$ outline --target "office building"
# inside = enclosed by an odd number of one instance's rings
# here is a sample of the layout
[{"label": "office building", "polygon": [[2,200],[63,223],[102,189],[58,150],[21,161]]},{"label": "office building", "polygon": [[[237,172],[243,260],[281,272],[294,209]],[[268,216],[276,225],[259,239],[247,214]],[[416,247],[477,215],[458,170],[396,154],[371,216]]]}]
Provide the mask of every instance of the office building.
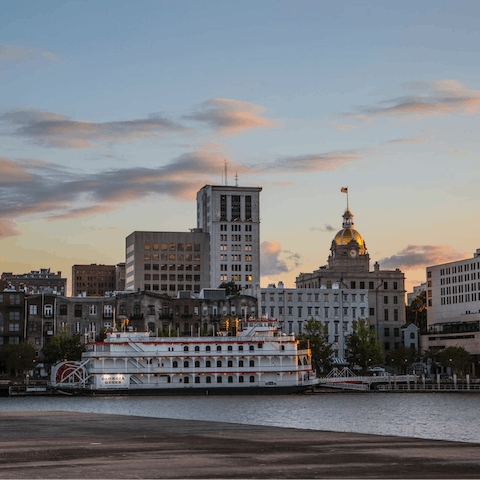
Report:
[{"label": "office building", "polygon": [[77,296],[81,295],[88,296],[104,296],[106,292],[111,292],[116,290],[116,265],[93,264],[88,265],[72,265],[72,296]]},{"label": "office building", "polygon": [[197,227],[210,236],[210,285],[213,289],[225,282],[233,282],[243,289],[251,288],[260,283],[260,207],[259,207],[261,187],[218,186],[206,185],[197,193]]}]

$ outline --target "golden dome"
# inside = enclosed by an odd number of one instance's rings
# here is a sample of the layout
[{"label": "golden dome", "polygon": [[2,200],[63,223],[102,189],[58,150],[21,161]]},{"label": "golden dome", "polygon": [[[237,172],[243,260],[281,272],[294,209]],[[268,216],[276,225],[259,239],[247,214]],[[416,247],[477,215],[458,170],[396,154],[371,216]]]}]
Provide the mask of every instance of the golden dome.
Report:
[{"label": "golden dome", "polygon": [[361,236],[357,231],[352,228],[347,227],[339,231],[334,238],[335,243],[338,245],[345,245],[349,244],[353,240],[358,244],[360,248],[359,253],[361,254],[365,254],[365,247],[364,242]]}]

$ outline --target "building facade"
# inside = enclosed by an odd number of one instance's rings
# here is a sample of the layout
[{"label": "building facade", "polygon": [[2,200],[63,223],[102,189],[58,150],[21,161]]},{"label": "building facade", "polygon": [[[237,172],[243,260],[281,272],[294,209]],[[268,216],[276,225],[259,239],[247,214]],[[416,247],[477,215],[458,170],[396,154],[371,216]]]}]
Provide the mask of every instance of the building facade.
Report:
[{"label": "building facade", "polygon": [[[333,344],[334,355],[336,363],[345,363],[346,337],[353,332],[353,321],[359,318],[367,318],[369,309],[368,298],[368,289],[343,289],[336,283],[329,289],[325,288],[284,288],[283,283],[279,282],[278,287],[273,284],[259,290],[259,305],[261,309],[260,313],[262,317],[274,318],[278,319],[283,332],[289,334],[300,335],[305,332],[305,324],[312,318],[323,323],[328,329],[329,342]],[[394,327],[390,334],[394,336]],[[399,331],[397,337],[401,336]]]},{"label": "building facade", "polygon": [[84,295],[89,296],[104,296],[106,292],[110,292],[116,290],[116,265],[93,264],[88,265],[72,265],[72,296]]},{"label": "building facade", "polygon": [[302,273],[296,279],[296,289],[316,289],[321,288],[332,289],[333,284],[338,284],[340,289],[363,290],[368,290],[368,310],[365,315],[370,319],[370,324],[375,330],[376,337],[383,345],[385,354],[402,342],[400,328],[405,322],[405,276],[399,269],[393,270],[382,270],[376,261],[373,271],[370,270],[370,258],[364,241],[360,234],[354,229],[353,214],[347,209],[344,214],[342,228],[335,236],[332,242],[328,264],[311,273]]},{"label": "building facade", "polygon": [[11,272],[6,272],[2,273],[1,278],[4,282],[5,287],[12,288],[18,291],[22,291],[27,294],[44,293],[52,293],[60,295],[66,295],[67,278],[62,278],[60,270],[56,274],[50,271],[50,268],[43,268],[38,271],[33,271],[23,274],[14,274]]},{"label": "building facade", "polygon": [[421,335],[421,347],[423,351],[431,347],[443,349],[452,346],[462,346],[473,355],[476,365],[480,359],[480,249],[477,249],[472,258],[427,267],[426,271],[427,283],[426,291],[427,303],[427,332]]},{"label": "building facade", "polygon": [[201,289],[209,287],[210,282],[209,273],[210,254],[209,235],[196,228],[189,232],[151,232],[135,231],[126,238],[126,281],[125,290],[130,291],[148,291],[175,296],[181,291],[187,291],[193,293],[199,293]]},{"label": "building facade", "polygon": [[0,349],[3,345],[14,344],[18,344],[24,341],[25,337],[25,300],[24,291],[18,292],[12,289],[6,289],[0,292]]},{"label": "building facade", "polygon": [[206,185],[197,194],[197,227],[210,235],[210,287],[215,288],[225,282],[234,282],[243,289],[251,288],[260,282],[260,197],[261,187],[218,186]]}]

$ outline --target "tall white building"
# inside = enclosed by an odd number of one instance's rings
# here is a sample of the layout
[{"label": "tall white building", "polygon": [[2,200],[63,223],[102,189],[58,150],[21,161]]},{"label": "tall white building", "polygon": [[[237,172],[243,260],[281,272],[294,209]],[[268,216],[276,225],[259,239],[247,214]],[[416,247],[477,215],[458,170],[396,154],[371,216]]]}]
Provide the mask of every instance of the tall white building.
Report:
[{"label": "tall white building", "polygon": [[251,288],[260,283],[260,217],[259,198],[262,187],[250,187],[207,185],[197,192],[197,228],[210,235],[210,286],[214,288],[225,282],[233,281],[242,289]]}]

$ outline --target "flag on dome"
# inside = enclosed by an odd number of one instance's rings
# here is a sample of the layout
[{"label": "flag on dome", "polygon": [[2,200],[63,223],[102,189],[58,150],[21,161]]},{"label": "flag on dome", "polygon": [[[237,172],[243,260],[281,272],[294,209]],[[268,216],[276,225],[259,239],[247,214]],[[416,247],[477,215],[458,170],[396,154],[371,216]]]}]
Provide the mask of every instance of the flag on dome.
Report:
[{"label": "flag on dome", "polygon": [[341,190],[342,193],[348,193],[348,187],[342,187]]}]

